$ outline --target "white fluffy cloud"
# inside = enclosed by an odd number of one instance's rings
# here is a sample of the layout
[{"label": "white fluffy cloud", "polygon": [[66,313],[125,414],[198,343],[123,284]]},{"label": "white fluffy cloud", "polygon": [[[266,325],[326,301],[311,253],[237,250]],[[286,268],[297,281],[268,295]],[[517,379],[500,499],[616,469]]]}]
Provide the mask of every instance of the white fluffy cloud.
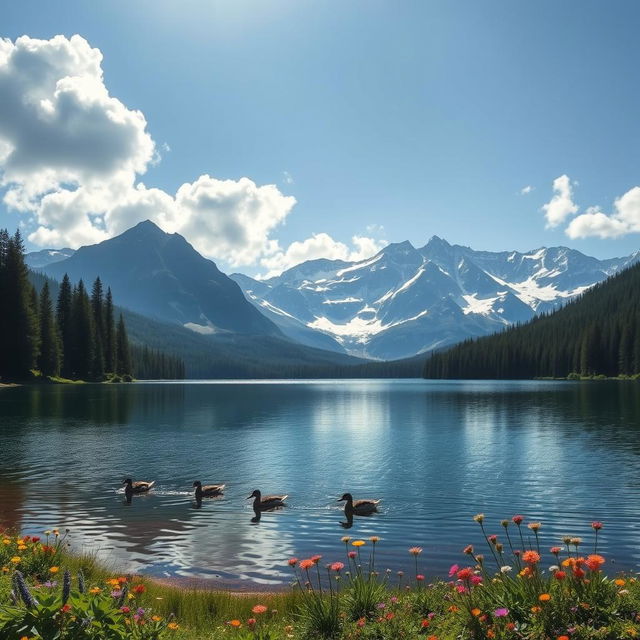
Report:
[{"label": "white fluffy cloud", "polygon": [[542,207],[545,213],[548,227],[555,227],[563,223],[567,217],[578,212],[578,206],[572,201],[572,183],[567,175],[562,175],[554,180],[553,185],[554,195],[550,201]]},{"label": "white fluffy cloud", "polygon": [[593,236],[604,238],[613,238],[634,232],[640,232],[640,187],[635,186],[614,202],[614,212],[610,215],[605,214],[597,207],[592,207],[582,214],[577,216],[571,221],[566,230],[567,235],[572,238],[581,238]]},{"label": "white fluffy cloud", "polygon": [[281,272],[302,262],[320,258],[325,258],[337,260],[354,261],[363,260],[373,255],[382,249],[388,243],[370,237],[358,236],[352,236],[352,247],[335,240],[329,235],[325,233],[317,233],[303,241],[296,241],[292,243],[284,250],[279,248],[271,255],[261,259],[261,265],[269,270],[263,277],[269,277],[280,274]]},{"label": "white fluffy cloud", "polygon": [[530,185],[527,185],[520,190],[520,194],[522,195],[526,195],[530,193],[534,190],[534,187]]},{"label": "white fluffy cloud", "polygon": [[292,210],[296,198],[282,195],[275,185],[258,186],[251,179],[221,180],[203,174],[195,182],[183,184],[174,195],[156,188],[147,188],[138,178],[160,157],[142,112],[129,109],[120,101],[110,95],[104,83],[101,52],[77,34],[69,39],[63,36],[41,41],[24,36],[14,41],[0,39],[0,186],[4,188],[4,201],[8,206],[29,216],[36,229],[28,237],[35,244],[50,246],[77,246],[98,242],[117,234],[145,219],[151,219],[167,231],[183,233],[202,253],[236,266],[253,264],[262,256],[277,251],[277,244],[269,236]]}]

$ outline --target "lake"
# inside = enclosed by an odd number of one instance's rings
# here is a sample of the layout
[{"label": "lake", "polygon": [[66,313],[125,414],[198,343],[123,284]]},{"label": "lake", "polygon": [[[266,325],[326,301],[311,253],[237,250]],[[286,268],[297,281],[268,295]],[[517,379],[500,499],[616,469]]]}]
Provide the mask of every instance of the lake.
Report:
[{"label": "lake", "polygon": [[[429,577],[446,575],[450,564],[466,562],[461,550],[471,542],[479,549],[483,538],[472,515],[483,511],[488,533],[503,534],[499,521],[518,513],[542,522],[541,536],[545,550],[567,533],[592,541],[591,520],[604,521],[599,550],[616,562],[608,570],[637,567],[640,556],[640,396],[636,382],[322,380],[318,381],[194,381],[121,385],[51,385],[0,389],[0,523],[34,535],[52,527],[69,528],[74,549],[96,551],[121,569],[159,576],[213,579],[222,584],[269,588],[289,582],[288,558],[323,554],[323,562],[344,558],[343,534],[357,538],[382,537],[377,549],[378,568],[411,571],[413,560],[406,551],[413,545],[424,547],[420,567]],[[357,498],[382,498],[379,512],[370,517],[355,517],[349,530],[337,498],[348,490]],[[265,493],[288,493],[287,508],[264,514],[257,524],[247,496],[257,487]],[[126,504],[120,483],[124,477],[157,481],[153,491]],[[223,498],[204,500],[198,509],[192,494],[192,481],[228,484]]]}]

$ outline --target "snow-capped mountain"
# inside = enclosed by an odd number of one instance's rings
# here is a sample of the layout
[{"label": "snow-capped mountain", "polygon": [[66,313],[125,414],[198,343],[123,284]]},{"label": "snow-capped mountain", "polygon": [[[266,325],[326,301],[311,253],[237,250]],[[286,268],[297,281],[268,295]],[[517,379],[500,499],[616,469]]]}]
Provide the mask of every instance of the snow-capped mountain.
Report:
[{"label": "snow-capped mountain", "polygon": [[64,260],[72,256],[76,251],[67,247],[62,249],[45,249],[38,251],[27,253],[25,256],[25,261],[27,265],[33,269],[40,269],[50,264]]},{"label": "snow-capped mountain", "polygon": [[599,260],[565,247],[541,248],[527,253],[474,251],[434,236],[424,247],[417,249],[408,241],[389,245],[370,259],[354,263],[322,259],[305,262],[286,271],[279,276],[260,281],[241,274],[230,275],[244,291],[246,297],[287,335],[303,343],[370,358],[389,359],[408,357],[452,344],[466,338],[488,334],[562,305],[591,286],[639,260],[640,250],[629,257]]}]

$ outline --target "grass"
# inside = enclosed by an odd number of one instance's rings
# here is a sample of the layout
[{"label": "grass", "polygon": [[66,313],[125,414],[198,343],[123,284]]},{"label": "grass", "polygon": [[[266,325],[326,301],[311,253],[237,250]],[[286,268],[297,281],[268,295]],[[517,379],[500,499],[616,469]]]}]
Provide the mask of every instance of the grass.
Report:
[{"label": "grass", "polygon": [[[606,558],[596,553],[601,523],[593,523],[589,530],[589,543],[569,535],[548,551],[541,547],[540,523],[526,523],[519,515],[495,525],[501,537],[489,533],[483,514],[478,514],[479,538],[487,553],[481,554],[471,545],[461,552],[461,566],[451,566],[450,581],[425,581],[420,547],[408,549],[415,561],[415,571],[378,574],[375,567],[376,536],[363,541],[343,537],[344,549],[335,548],[339,560],[326,565],[319,556],[301,560],[289,559],[293,587],[283,593],[243,594],[165,585],[140,576],[122,576],[97,561],[95,556],[69,553],[65,535],[52,530],[40,541],[5,532],[0,535],[0,638],[4,639],[3,624],[11,624],[24,615],[38,622],[20,637],[49,639],[33,632],[44,619],[64,638],[118,638],[200,640],[262,640],[332,638],[348,640],[391,640],[422,637],[426,640],[479,640],[487,638],[533,640],[615,640],[640,637],[640,583],[635,575],[605,576]],[[15,569],[19,569],[40,604],[34,608],[12,605],[10,594],[15,585]],[[109,620],[109,635],[78,635],[77,620],[93,616]],[[84,593],[73,588],[67,602],[60,587],[66,569],[74,581],[81,571],[87,584]],[[134,612],[144,610],[142,618]]]}]

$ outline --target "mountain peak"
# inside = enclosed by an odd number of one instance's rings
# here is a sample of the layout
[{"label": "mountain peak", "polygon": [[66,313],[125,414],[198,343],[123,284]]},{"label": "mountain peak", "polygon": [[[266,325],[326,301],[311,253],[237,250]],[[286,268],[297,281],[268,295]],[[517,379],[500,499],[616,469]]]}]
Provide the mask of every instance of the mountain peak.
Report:
[{"label": "mountain peak", "polygon": [[451,246],[446,240],[434,234],[429,240],[425,246],[425,248],[432,248],[439,247],[450,248]]},{"label": "mountain peak", "polygon": [[382,249],[382,253],[388,254],[391,253],[405,253],[415,251],[415,248],[410,241],[406,240],[401,242],[395,243],[391,243]]}]

